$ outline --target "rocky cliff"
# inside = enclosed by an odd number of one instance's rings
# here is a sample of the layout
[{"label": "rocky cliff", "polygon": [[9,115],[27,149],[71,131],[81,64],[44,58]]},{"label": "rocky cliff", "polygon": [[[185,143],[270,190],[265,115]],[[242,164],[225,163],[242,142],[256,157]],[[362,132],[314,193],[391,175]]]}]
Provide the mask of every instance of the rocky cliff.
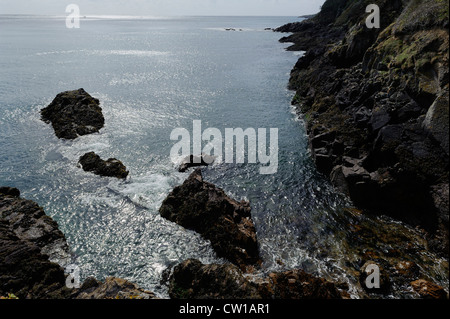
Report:
[{"label": "rocky cliff", "polygon": [[102,283],[93,278],[87,278],[80,288],[70,288],[66,286],[67,275],[63,267],[69,263],[71,258],[69,249],[64,234],[59,230],[58,225],[51,217],[47,216],[42,208],[32,201],[21,198],[19,189],[7,187],[0,187],[0,298],[10,296],[17,297],[21,299],[151,299],[156,298],[154,294],[145,290],[126,280],[112,277],[108,278]]},{"label": "rocky cliff", "polygon": [[[294,33],[280,41],[295,43],[290,49],[306,51],[292,70],[289,87],[296,91],[293,103],[306,124],[312,155],[319,171],[328,176],[337,188],[348,194],[356,205],[368,212],[390,215],[426,229],[430,235],[430,246],[448,257],[449,147],[448,134],[449,98],[448,55],[449,49],[448,2],[439,0],[389,0],[378,1],[348,0],[326,0],[320,13],[310,19],[280,27],[276,31]],[[380,28],[367,28],[366,23],[366,6],[373,3],[380,7]]]}]

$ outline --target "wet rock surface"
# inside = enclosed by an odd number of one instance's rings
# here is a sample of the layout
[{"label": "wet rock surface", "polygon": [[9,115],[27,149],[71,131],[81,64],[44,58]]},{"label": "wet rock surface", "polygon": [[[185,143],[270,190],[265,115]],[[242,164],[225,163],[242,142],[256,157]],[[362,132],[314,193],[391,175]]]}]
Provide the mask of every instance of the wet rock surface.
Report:
[{"label": "wet rock surface", "polygon": [[135,284],[120,278],[110,277],[106,278],[104,282],[98,281],[92,277],[88,277],[81,287],[73,294],[73,298],[78,299],[156,299],[156,296],[152,293],[141,288]]},{"label": "wet rock surface", "polygon": [[84,171],[91,172],[97,175],[108,177],[114,177],[123,179],[127,177],[129,173],[123,163],[115,158],[111,158],[107,160],[102,160],[98,155],[93,152],[89,152],[80,157],[79,161]]},{"label": "wet rock surface", "polygon": [[420,279],[422,280],[418,280],[411,283],[412,288],[424,299],[448,299],[448,295],[443,288],[431,282],[424,280]]},{"label": "wet rock surface", "polygon": [[34,245],[39,249],[41,253],[49,256],[50,260],[62,264],[66,264],[70,258],[70,253],[64,234],[59,230],[58,225],[53,219],[46,215],[42,207],[30,200],[20,198],[20,190],[13,188],[2,187],[0,190],[0,219],[9,224],[11,230],[17,238]]},{"label": "wet rock surface", "polygon": [[251,209],[249,203],[244,201],[239,202],[228,197],[224,191],[210,183],[204,181],[200,169],[196,169],[182,185],[175,188],[162,203],[159,211],[161,216],[186,228],[198,232],[206,239],[210,240],[213,248],[220,257],[224,257],[242,268],[253,265],[257,266],[260,262],[256,232],[251,216]]},{"label": "wet rock surface", "polygon": [[169,293],[171,298],[178,299],[298,299],[340,299],[342,298],[340,293],[334,284],[308,274],[301,270],[293,270],[285,272],[273,273],[264,278],[261,278],[245,276],[237,266],[230,264],[215,264],[205,265],[197,260],[191,259],[183,262],[175,267],[170,280]]},{"label": "wet rock surface", "polygon": [[105,122],[101,107],[98,99],[94,98],[82,88],[81,88],[73,91],[66,91],[58,94],[49,106],[41,110],[41,115],[43,120],[51,123],[57,137],[65,139],[74,139],[80,136],[98,132],[103,127]]}]

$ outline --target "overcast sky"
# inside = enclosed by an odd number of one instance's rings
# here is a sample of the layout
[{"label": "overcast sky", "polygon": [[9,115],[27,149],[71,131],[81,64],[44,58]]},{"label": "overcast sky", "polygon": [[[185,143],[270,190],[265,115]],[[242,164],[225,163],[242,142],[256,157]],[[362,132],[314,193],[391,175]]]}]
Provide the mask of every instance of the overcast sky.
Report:
[{"label": "overcast sky", "polygon": [[128,15],[151,16],[208,15],[257,15],[296,16],[306,14],[310,14],[318,12],[325,0],[70,0],[66,1],[62,0],[0,0],[0,14],[28,14],[51,15],[65,15],[65,10],[66,6],[73,3],[79,6],[81,15]]}]

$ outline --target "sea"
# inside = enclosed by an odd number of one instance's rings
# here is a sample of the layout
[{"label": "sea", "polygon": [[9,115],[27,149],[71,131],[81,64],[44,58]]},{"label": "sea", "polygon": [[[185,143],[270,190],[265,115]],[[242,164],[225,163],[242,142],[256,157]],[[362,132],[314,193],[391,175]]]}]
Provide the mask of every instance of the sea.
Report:
[{"label": "sea", "polygon": [[[448,288],[448,263],[424,249],[420,231],[387,217],[366,216],[353,207],[349,199],[334,188],[325,176],[318,173],[311,158],[304,122],[291,105],[294,92],[287,89],[291,69],[303,52],[287,51],[288,43],[279,43],[282,34],[269,30],[290,22],[301,21],[298,17],[170,17],[94,16],[82,17],[79,28],[67,28],[65,17],[45,16],[0,15],[0,185],[20,188],[23,197],[37,202],[55,220],[66,237],[72,256],[70,262],[80,268],[81,280],[93,276],[100,280],[113,276],[127,279],[163,298],[168,298],[167,277],[174,266],[192,257],[204,263],[227,263],[215,254],[209,242],[196,233],[162,218],[158,211],[163,201],[173,188],[183,183],[191,171],[180,173],[169,155],[176,141],[170,139],[173,129],[184,128],[192,133],[194,120],[201,121],[203,129],[216,128],[222,132],[227,128],[278,128],[278,166],[275,174],[260,174],[260,163],[216,163],[203,170],[203,178],[221,188],[233,199],[250,201],[263,263],[256,275],[266,276],[269,272],[299,269],[338,282],[345,287],[352,299],[364,296],[357,271],[362,265],[361,255],[369,251],[382,253],[396,245],[385,236],[410,238],[419,252],[411,257],[431,280]],[[48,105],[59,92],[82,88],[100,101],[106,125],[97,133],[70,140],[57,139],[51,126],[40,119],[40,110]],[[83,171],[78,164],[79,157],[92,150],[105,159],[114,157],[121,160],[130,172],[126,180],[99,176]],[[369,241],[362,244],[352,240],[354,223],[378,230]],[[411,290],[401,286],[387,297],[414,298]]]}]

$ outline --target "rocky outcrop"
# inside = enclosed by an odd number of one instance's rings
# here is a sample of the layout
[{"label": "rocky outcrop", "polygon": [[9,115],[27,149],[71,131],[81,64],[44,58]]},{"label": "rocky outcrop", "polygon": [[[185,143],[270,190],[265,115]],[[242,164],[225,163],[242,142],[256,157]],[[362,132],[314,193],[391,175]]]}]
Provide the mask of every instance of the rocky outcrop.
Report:
[{"label": "rocky outcrop", "polygon": [[0,296],[6,296],[9,294],[13,294],[21,299],[28,298],[32,299],[61,298],[66,298],[71,292],[64,288],[65,278],[63,269],[57,264],[50,262],[47,256],[42,254],[40,248],[34,244],[18,237],[12,230],[10,225],[6,220],[0,219]]},{"label": "rocky outcrop", "polygon": [[327,0],[319,14],[303,23],[291,24],[277,30],[283,32],[297,32],[283,40],[297,43],[292,48],[308,51],[299,60],[291,73],[290,88],[296,90],[293,102],[305,120],[310,141],[311,153],[319,171],[327,175],[338,188],[350,196],[357,206],[368,211],[390,215],[422,227],[438,238],[441,245],[432,245],[448,256],[448,206],[442,196],[448,188],[449,167],[448,132],[448,55],[449,51],[448,2],[435,0],[377,1],[382,15],[381,28],[368,29],[364,23],[368,14],[364,10],[370,2],[361,0]]},{"label": "rocky outcrop", "polygon": [[443,288],[433,283],[426,280],[421,279],[411,282],[411,284],[412,288],[424,299],[448,299],[448,295],[447,294]]},{"label": "rocky outcrop", "polygon": [[78,299],[156,299],[156,296],[151,292],[147,291],[128,281],[120,278],[110,277],[106,278],[104,282],[98,281],[94,277],[89,277],[84,282],[82,286],[73,294],[73,298]]},{"label": "rocky outcrop", "polygon": [[40,111],[43,121],[51,123],[57,137],[67,139],[74,139],[80,136],[98,132],[104,125],[105,120],[100,106],[99,100],[88,94],[83,88],[77,90],[62,92],[57,95],[50,105]]},{"label": "rocky outcrop", "polygon": [[42,207],[30,200],[20,198],[20,190],[13,188],[2,187],[0,190],[0,219],[8,223],[15,236],[21,240],[31,244],[37,247],[41,253],[47,255],[51,261],[66,265],[70,258],[70,253],[64,234],[59,230],[58,225],[53,219],[46,215]]},{"label": "rocky outcrop", "polygon": [[105,161],[101,159],[98,155],[93,152],[89,152],[80,157],[79,161],[84,171],[91,172],[98,175],[107,177],[126,178],[129,173],[123,163],[115,158],[111,158]]},{"label": "rocky outcrop", "polygon": [[218,265],[220,264],[204,265],[199,260],[190,259],[181,263],[175,267],[169,281],[169,294],[171,298],[176,299],[255,299],[260,298],[260,293],[256,285],[247,280],[236,265],[230,264]]},{"label": "rocky outcrop", "polygon": [[196,156],[192,155],[185,157],[180,165],[179,164],[178,171],[181,172],[186,172],[189,168],[203,166],[207,166],[213,163],[215,159],[215,157],[209,155],[203,154],[199,156]]},{"label": "rocky outcrop", "polygon": [[196,169],[182,185],[175,188],[162,203],[159,211],[161,216],[182,226],[200,233],[205,239],[210,240],[213,248],[220,257],[224,257],[242,268],[252,265],[258,265],[260,261],[256,232],[251,216],[249,203],[244,201],[239,202],[228,197],[223,190],[210,183],[204,181],[200,169]]},{"label": "rocky outcrop", "polygon": [[42,209],[36,203],[20,198],[20,191],[14,188],[2,187],[0,193],[0,296],[5,296],[11,293],[20,298],[66,298],[71,292],[65,288],[65,277],[63,269],[57,264],[49,260],[49,254],[53,260],[60,260],[68,257],[68,249],[64,235],[60,232],[56,223],[44,213]]},{"label": "rocky outcrop", "polygon": [[68,288],[66,284],[67,276],[63,267],[71,258],[64,234],[58,229],[58,225],[53,219],[46,215],[42,208],[32,201],[20,198],[20,192],[17,188],[0,187],[0,297],[15,296],[21,299],[148,299],[156,298],[154,294],[144,290],[134,284],[119,278],[107,278],[103,283],[89,277],[80,288]]},{"label": "rocky outcrop", "polygon": [[230,264],[216,264],[204,265],[197,260],[190,259],[183,262],[175,267],[172,275],[170,279],[169,292],[171,298],[178,299],[341,299],[341,295],[337,288],[331,283],[323,279],[312,276],[301,270],[293,270],[285,272],[275,273],[271,273],[267,278],[260,278],[245,276],[237,266]]}]

